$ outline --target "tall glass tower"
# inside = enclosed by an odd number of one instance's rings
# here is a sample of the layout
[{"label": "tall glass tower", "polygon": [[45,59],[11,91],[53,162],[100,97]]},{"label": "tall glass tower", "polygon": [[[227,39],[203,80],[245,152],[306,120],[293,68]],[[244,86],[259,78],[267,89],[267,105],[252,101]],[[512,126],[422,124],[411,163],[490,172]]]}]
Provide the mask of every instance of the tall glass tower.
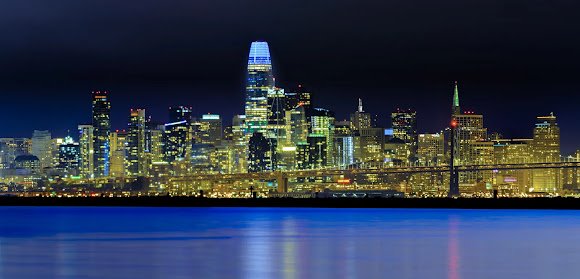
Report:
[{"label": "tall glass tower", "polygon": [[93,137],[94,159],[94,173],[95,177],[104,177],[109,175],[110,159],[110,112],[111,107],[107,91],[93,91],[92,114]]},{"label": "tall glass tower", "polygon": [[248,137],[255,132],[259,132],[264,133],[268,124],[268,117],[269,113],[268,104],[268,91],[275,87],[268,42],[255,41],[251,45],[248,61],[248,71],[246,83],[246,94],[245,113],[246,117],[245,124],[245,135]]}]

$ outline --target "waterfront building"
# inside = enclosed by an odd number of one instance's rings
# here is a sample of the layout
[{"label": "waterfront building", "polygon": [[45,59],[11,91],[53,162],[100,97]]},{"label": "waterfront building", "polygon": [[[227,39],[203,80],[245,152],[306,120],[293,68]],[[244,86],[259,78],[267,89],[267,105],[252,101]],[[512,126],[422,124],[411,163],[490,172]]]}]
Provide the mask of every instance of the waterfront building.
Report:
[{"label": "waterfront building", "polygon": [[[311,126],[311,135],[309,135],[309,138],[315,135],[323,136],[325,139],[325,145],[324,149],[326,152],[325,156],[323,161],[321,156],[317,161],[323,162],[328,166],[333,164],[332,155],[333,149],[332,145],[334,141],[334,127],[335,117],[333,112],[325,109],[319,108],[315,108],[312,113],[310,122]],[[321,150],[321,148],[318,148],[317,151]]]},{"label": "waterfront building", "polygon": [[327,142],[329,138],[323,134],[317,134],[313,133],[308,136],[307,140],[309,148],[308,151],[308,164],[306,167],[309,169],[320,169],[325,167],[329,165],[328,160],[328,146]]},{"label": "waterfront building", "polygon": [[418,137],[417,128],[416,111],[409,109],[405,110],[401,109],[397,109],[391,113],[391,117],[393,132],[393,136],[402,140],[409,146],[410,154],[409,161],[413,163],[416,159],[418,146]]},{"label": "waterfront building", "polygon": [[52,167],[53,163],[52,150],[51,133],[47,130],[34,130],[32,138],[31,154],[39,158],[40,162],[41,169]]},{"label": "waterfront building", "polygon": [[93,173],[95,177],[104,177],[109,175],[110,167],[110,130],[111,126],[110,121],[110,114],[111,106],[107,91],[93,91],[92,112],[93,140],[94,156],[93,154],[94,164],[94,171]]},{"label": "waterfront building", "polygon": [[126,163],[127,168],[125,173],[129,176],[143,176],[147,174],[147,169],[148,169],[146,157],[146,117],[144,109],[131,109],[129,119],[127,140]]},{"label": "waterfront building", "polygon": [[275,158],[273,150],[277,147],[275,141],[271,139],[267,139],[263,134],[258,132],[254,132],[252,136],[250,137],[248,147],[249,151],[248,154],[248,172],[257,172],[270,171],[274,170],[276,165]]},{"label": "waterfront building", "polygon": [[127,140],[128,134],[126,130],[118,130],[111,132],[110,136],[111,150],[110,161],[111,159],[110,176],[113,177],[121,177],[125,176],[126,170],[126,160],[127,144]]},{"label": "waterfront building", "polygon": [[269,110],[268,105],[268,92],[275,86],[270,55],[269,47],[267,42],[260,41],[252,42],[248,58],[246,87],[245,118],[245,134],[248,139],[255,132],[265,134],[268,123]]},{"label": "waterfront building", "polygon": [[[551,113],[550,115],[537,117],[537,121],[534,129],[533,152],[534,161],[538,163],[551,162],[556,162],[560,161],[560,129],[557,123],[555,114]],[[533,191],[536,192],[555,193],[561,190],[561,181],[560,176],[557,170],[549,169],[541,169],[532,171],[533,179]]]},{"label": "waterfront building", "polygon": [[60,145],[58,149],[59,150],[58,154],[59,162],[58,167],[62,172],[66,176],[78,176],[79,174],[80,161],[81,157],[80,151],[80,147],[79,143],[74,141],[72,137],[66,136],[64,140]]},{"label": "waterfront building", "polygon": [[[494,144],[494,164],[528,164],[534,162],[533,149],[533,139],[497,139],[492,141]],[[510,193],[519,194],[527,193],[532,186],[531,181],[531,170],[503,170],[495,174],[494,180],[495,180],[493,184],[500,189],[509,190]]]},{"label": "waterfront building", "polygon": [[215,145],[219,144],[223,138],[223,127],[222,120],[220,115],[214,114],[203,114],[200,122],[204,124],[201,133],[202,142]]},{"label": "waterfront building", "polygon": [[335,124],[334,133],[333,154],[335,165],[340,167],[345,168],[355,163],[355,137],[353,136],[353,132],[351,128],[350,121],[336,121]]},{"label": "waterfront building", "polygon": [[362,129],[370,128],[374,127],[373,119],[372,118],[371,114],[364,111],[363,106],[362,99],[358,99],[358,107],[357,111],[356,111],[350,115],[351,130],[356,131],[354,132],[359,131]]},{"label": "waterfront building", "polygon": [[163,145],[164,160],[170,163],[177,161],[187,160],[189,153],[190,155],[192,144],[192,128],[191,130],[192,113],[191,108],[183,106],[175,106],[169,108],[169,117],[170,123],[165,124],[163,128],[164,132]]},{"label": "waterfront building", "polygon": [[82,177],[89,178],[94,177],[94,162],[95,164],[94,155],[94,128],[92,125],[83,125],[78,126],[79,133],[79,137],[80,155],[81,155],[80,162],[80,173]]},{"label": "waterfront building", "polygon": [[445,160],[445,146],[444,135],[441,131],[441,133],[427,134],[418,134],[418,147],[417,154],[418,160],[421,165],[428,166],[435,166],[444,164],[448,164]]}]

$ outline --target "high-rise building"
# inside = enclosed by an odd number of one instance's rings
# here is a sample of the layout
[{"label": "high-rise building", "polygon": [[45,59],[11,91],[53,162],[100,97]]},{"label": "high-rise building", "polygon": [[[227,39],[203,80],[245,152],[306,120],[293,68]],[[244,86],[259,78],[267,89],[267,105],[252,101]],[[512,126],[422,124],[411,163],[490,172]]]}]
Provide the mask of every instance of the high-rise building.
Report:
[{"label": "high-rise building", "polygon": [[427,166],[434,166],[444,164],[446,164],[445,157],[444,141],[444,137],[443,133],[437,133],[433,134],[418,134],[418,147],[417,156],[420,164]]},{"label": "high-rise building", "polygon": [[107,91],[92,91],[93,98],[92,105],[92,122],[94,137],[93,135],[94,161],[94,176],[99,177],[108,176],[110,169],[110,130],[111,126],[110,121],[110,115],[111,105],[109,100]]},{"label": "high-rise building", "polygon": [[126,164],[127,140],[127,135],[128,135],[126,130],[118,130],[111,132],[110,137],[111,148],[110,162],[110,176],[115,177],[123,177],[126,172]]},{"label": "high-rise building", "polygon": [[374,127],[373,119],[372,118],[371,114],[364,111],[363,106],[362,99],[359,99],[358,110],[353,113],[350,116],[351,129],[356,132],[361,130],[362,129],[370,128]]},{"label": "high-rise building", "polygon": [[41,131],[39,130],[34,130],[32,137],[32,147],[31,154],[39,158],[40,162],[41,169],[47,168],[52,166],[52,152],[51,133],[46,130]]},{"label": "high-rise building", "polygon": [[248,172],[257,172],[270,171],[274,170],[276,164],[274,155],[272,150],[275,150],[275,141],[271,139],[267,139],[262,133],[256,132],[250,137],[248,147],[249,151],[248,160]]},{"label": "high-rise building", "polygon": [[[534,129],[533,152],[534,161],[539,163],[548,162],[556,162],[560,161],[560,129],[556,121],[556,117],[552,112],[550,115],[537,117],[537,122]],[[560,179],[558,171],[551,169],[539,169],[533,171],[533,191],[538,192],[545,192],[552,193],[561,190]]]},{"label": "high-rise building", "polygon": [[[483,115],[474,113],[473,111],[460,112],[458,87],[455,81],[453,96],[452,113],[452,120],[455,126],[453,137],[453,141],[449,143],[454,145],[453,151],[454,165],[474,165],[489,164],[493,163],[493,143],[488,141],[487,128],[484,127]],[[491,171],[482,171],[478,172],[465,172],[459,173],[459,181],[461,192],[469,192],[475,189],[476,183],[481,185],[491,183],[493,175]]]},{"label": "high-rise building", "polygon": [[79,143],[74,141],[72,137],[67,136],[59,147],[59,163],[58,168],[67,176],[76,176],[79,174],[80,160],[80,148]]},{"label": "high-rise building", "polygon": [[[534,162],[533,149],[533,139],[496,139],[491,141],[494,143],[494,164],[526,164]],[[527,193],[532,186],[531,183],[531,170],[503,170],[505,171],[498,172],[495,177],[495,185],[503,190],[507,189],[516,193]]]},{"label": "high-rise building", "polygon": [[268,122],[269,111],[268,104],[268,92],[275,86],[270,55],[269,47],[267,42],[256,41],[251,44],[248,60],[246,88],[245,118],[245,133],[246,137],[250,137],[255,132],[265,133]]},{"label": "high-rise building", "polygon": [[308,151],[309,158],[308,169],[318,169],[323,168],[329,165],[328,160],[328,139],[325,135],[321,134],[310,134],[307,139],[309,148],[309,153]]},{"label": "high-rise building", "polygon": [[334,128],[335,116],[333,112],[325,109],[319,108],[315,108],[312,113],[311,120],[311,133],[310,137],[313,135],[319,135],[325,137],[325,147],[324,149],[327,153],[324,158],[324,160],[321,159],[316,161],[323,162],[328,165],[332,165],[333,163],[332,157],[334,137]]},{"label": "high-rise building", "polygon": [[169,108],[169,117],[170,123],[164,124],[164,133],[163,146],[164,160],[170,163],[176,161],[182,161],[188,159],[188,154],[190,154],[193,142],[192,141],[191,120],[192,122],[192,112],[191,108],[183,106],[175,106]]},{"label": "high-rise building", "polygon": [[418,143],[417,123],[416,116],[416,111],[409,109],[406,110],[398,109],[391,113],[391,117],[393,130],[393,136],[402,140],[408,145],[409,145],[410,155],[409,161],[414,162],[416,158]]},{"label": "high-rise building", "polygon": [[201,129],[201,133],[202,143],[206,143],[210,144],[217,145],[222,141],[223,137],[223,129],[222,120],[219,114],[203,114],[200,122],[205,125],[202,125],[203,129]]},{"label": "high-rise building", "polygon": [[147,174],[146,151],[146,117],[144,109],[131,109],[128,126],[126,161],[127,167],[127,174],[130,176],[143,176]]},{"label": "high-rise building", "polygon": [[89,178],[94,177],[94,162],[95,164],[94,155],[94,127],[91,125],[78,125],[79,135],[80,157],[80,173],[82,177]]}]

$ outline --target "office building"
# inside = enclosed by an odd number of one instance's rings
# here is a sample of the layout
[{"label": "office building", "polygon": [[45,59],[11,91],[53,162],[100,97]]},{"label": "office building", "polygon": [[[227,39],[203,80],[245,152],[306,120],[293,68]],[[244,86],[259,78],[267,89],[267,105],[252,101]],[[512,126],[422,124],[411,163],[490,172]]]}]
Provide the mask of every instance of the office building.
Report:
[{"label": "office building", "polygon": [[110,167],[110,131],[111,127],[110,120],[110,115],[111,105],[107,91],[93,91],[92,114],[93,138],[93,143],[94,153],[93,157],[94,161],[94,171],[93,173],[95,177],[105,177],[109,175]]}]

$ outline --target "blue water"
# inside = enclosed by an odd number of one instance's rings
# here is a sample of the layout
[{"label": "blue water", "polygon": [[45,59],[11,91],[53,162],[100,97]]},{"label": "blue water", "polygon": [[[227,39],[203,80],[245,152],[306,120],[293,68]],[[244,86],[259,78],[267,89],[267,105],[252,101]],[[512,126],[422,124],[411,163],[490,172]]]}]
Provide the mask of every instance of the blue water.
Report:
[{"label": "blue water", "polygon": [[0,278],[450,278],[580,278],[580,211],[482,210],[364,209],[286,209],[264,208],[101,208],[79,207],[0,207]]}]

